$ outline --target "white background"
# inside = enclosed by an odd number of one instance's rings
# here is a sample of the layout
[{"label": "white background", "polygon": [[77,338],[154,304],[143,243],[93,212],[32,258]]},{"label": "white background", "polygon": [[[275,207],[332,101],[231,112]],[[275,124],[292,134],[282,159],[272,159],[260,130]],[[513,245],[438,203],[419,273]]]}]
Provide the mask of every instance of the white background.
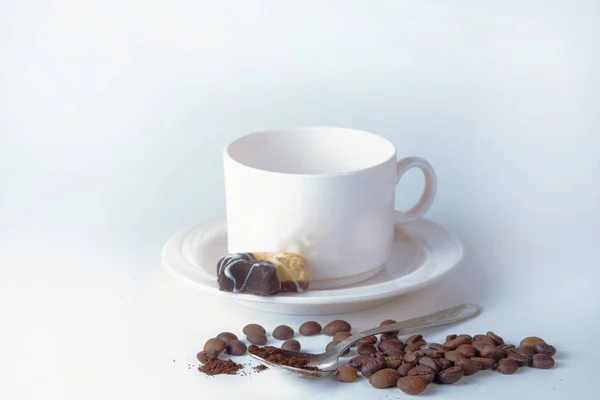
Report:
[{"label": "white background", "polygon": [[[439,195],[428,217],[460,235],[468,253],[460,269],[447,280],[372,311],[344,315],[359,331],[388,318],[403,319],[469,300],[485,307],[483,315],[458,327],[429,332],[428,338],[438,341],[453,330],[475,334],[491,329],[513,342],[529,335],[539,335],[558,347],[557,368],[550,371],[526,369],[512,376],[484,372],[451,387],[429,388],[427,398],[502,398],[593,399],[595,387],[600,312],[598,242],[600,235],[600,5],[595,1],[219,1],[151,0],[57,1],[3,0],[0,11],[0,399],[100,399],[305,398],[398,398],[398,390],[376,391],[363,380],[347,386],[331,380],[308,383],[269,372],[251,376],[206,378],[189,367],[205,340],[223,330],[239,332],[246,322],[261,322],[270,329],[281,322],[297,327],[305,318],[261,314],[200,294],[169,277],[160,264],[160,247],[177,229],[224,213],[221,150],[230,140],[257,129],[306,125],[332,125],[365,129],[384,135],[398,146],[399,156],[416,155],[428,158],[438,171]],[[411,172],[399,189],[398,208],[412,204],[420,189],[421,176]]]}]

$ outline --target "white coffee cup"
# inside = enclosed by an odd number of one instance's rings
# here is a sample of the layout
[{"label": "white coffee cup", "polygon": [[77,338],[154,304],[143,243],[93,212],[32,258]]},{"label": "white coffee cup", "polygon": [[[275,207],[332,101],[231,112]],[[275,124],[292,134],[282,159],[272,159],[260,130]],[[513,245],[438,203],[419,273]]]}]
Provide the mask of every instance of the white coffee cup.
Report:
[{"label": "white coffee cup", "polygon": [[224,149],[224,160],[228,245],[228,252],[295,252],[305,257],[311,278],[310,287],[314,289],[334,288],[355,283],[371,277],[383,267],[391,250],[396,213],[394,206],[396,184],[407,170],[416,167],[423,171],[425,178],[424,191],[415,206],[400,215],[407,221],[421,217],[430,207],[435,196],[437,183],[434,170],[426,160],[416,157],[410,157],[397,161],[396,148],[390,141],[373,133],[345,128],[321,127],[299,128],[256,132],[235,140]]}]

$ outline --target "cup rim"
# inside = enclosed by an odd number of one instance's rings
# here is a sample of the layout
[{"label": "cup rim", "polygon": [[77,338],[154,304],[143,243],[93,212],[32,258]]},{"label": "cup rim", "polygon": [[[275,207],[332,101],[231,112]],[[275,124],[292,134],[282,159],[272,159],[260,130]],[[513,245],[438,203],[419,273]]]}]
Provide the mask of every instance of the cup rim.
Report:
[{"label": "cup rim", "polygon": [[[268,129],[252,132],[235,139],[225,146],[223,153],[223,157],[242,167],[261,173],[284,176],[308,178],[327,178],[351,175],[368,171],[375,169],[391,161],[397,159],[397,150],[394,144],[388,139],[383,136],[367,131],[358,129],[342,127],[328,126],[296,126],[296,127],[276,129]],[[369,135],[383,141],[393,149],[391,156],[375,164],[363,168],[353,169],[348,171],[317,173],[301,173],[274,171],[251,166],[243,163],[239,161],[231,155],[230,150],[234,144],[251,136],[261,134],[281,132],[288,132],[302,130],[320,130],[334,129]]]}]

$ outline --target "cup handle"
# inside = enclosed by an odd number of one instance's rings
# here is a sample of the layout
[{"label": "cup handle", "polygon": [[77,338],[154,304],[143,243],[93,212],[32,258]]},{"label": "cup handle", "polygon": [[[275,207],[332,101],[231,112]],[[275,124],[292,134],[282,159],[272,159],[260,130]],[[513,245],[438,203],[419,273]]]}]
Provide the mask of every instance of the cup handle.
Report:
[{"label": "cup handle", "polygon": [[432,204],[436,194],[437,188],[437,180],[435,172],[430,163],[424,159],[419,157],[408,157],[398,161],[396,168],[396,184],[398,183],[405,172],[412,168],[419,168],[424,173],[425,183],[424,189],[418,201],[412,208],[405,212],[400,212],[396,211],[396,213],[400,215],[407,221],[413,220],[421,217],[428,211]]}]

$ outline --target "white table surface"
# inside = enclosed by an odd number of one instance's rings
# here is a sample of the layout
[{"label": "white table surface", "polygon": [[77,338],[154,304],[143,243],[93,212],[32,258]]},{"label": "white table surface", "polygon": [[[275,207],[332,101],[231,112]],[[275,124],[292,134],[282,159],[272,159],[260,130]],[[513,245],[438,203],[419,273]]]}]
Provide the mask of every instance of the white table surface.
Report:
[{"label": "white table surface", "polygon": [[[304,381],[270,372],[240,376],[205,377],[190,367],[206,339],[224,330],[240,334],[244,324],[255,321],[271,329],[282,322],[295,327],[308,318],[258,313],[195,291],[170,278],[160,264],[161,246],[177,229],[224,213],[221,148],[244,133],[264,128],[306,125],[335,125],[367,129],[386,136],[398,146],[399,156],[416,155],[428,158],[439,173],[439,195],[428,217],[459,235],[467,248],[464,263],[449,279],[373,310],[343,315],[359,332],[387,318],[404,319],[467,301],[484,306],[482,315],[457,327],[422,332],[435,342],[452,332],[480,333],[491,329],[513,343],[529,335],[540,335],[558,348],[557,367],[549,371],[525,369],[510,377],[487,371],[448,387],[431,386],[424,398],[595,399],[600,315],[598,245],[600,221],[600,81],[599,4],[594,1],[421,2],[397,1],[212,1],[77,1],[49,2],[8,0],[0,6],[0,399],[53,399],[400,398],[399,390],[374,390],[362,379],[352,384]],[[399,189],[398,208],[404,208],[414,200],[421,184],[419,173],[409,174]],[[307,349],[318,349],[326,338],[301,339]],[[324,323],[338,316],[318,317]]]}]

